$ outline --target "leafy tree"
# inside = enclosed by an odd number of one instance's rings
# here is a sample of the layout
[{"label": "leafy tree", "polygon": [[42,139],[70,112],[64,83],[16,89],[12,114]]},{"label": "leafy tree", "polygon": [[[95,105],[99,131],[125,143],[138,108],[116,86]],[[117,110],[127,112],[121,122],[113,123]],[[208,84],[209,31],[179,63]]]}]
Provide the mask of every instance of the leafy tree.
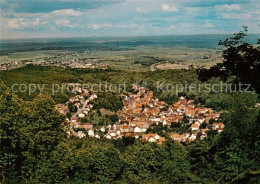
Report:
[{"label": "leafy tree", "polygon": [[216,156],[215,154],[216,165],[218,169],[218,180],[225,181],[229,181],[241,173],[247,171],[254,169],[258,169],[260,161],[259,158],[260,150],[258,145],[260,144],[260,139],[259,134],[260,130],[259,121],[259,109],[254,107],[257,99],[257,95],[250,93],[243,93],[239,94],[235,94],[233,97],[233,103],[226,118],[226,125],[224,130],[221,134],[216,144]]},{"label": "leafy tree", "polygon": [[24,110],[23,115],[26,121],[23,122],[22,127],[19,132],[21,139],[21,151],[23,156],[25,160],[22,167],[22,171],[25,176],[32,177],[39,168],[38,161],[43,160],[48,158],[51,151],[55,149],[59,142],[65,138],[65,134],[64,127],[65,117],[58,112],[58,111],[54,109],[54,103],[50,96],[40,95],[31,102],[26,102],[23,108]]},{"label": "leafy tree", "polygon": [[0,120],[0,168],[1,176],[4,182],[6,177],[10,173],[15,170],[19,169],[20,165],[19,161],[21,160],[20,147],[20,140],[19,131],[20,125],[23,121],[23,117],[21,115],[21,103],[17,96],[11,93],[10,89],[5,86],[3,82],[0,81],[0,115],[1,113]]},{"label": "leafy tree", "polygon": [[212,140],[208,141],[207,138],[203,140],[199,140],[194,141],[188,145],[189,157],[190,162],[191,166],[191,171],[198,176],[202,178],[206,178],[211,181],[214,179],[210,176],[215,172],[212,162],[213,164],[213,155],[211,151],[212,147]]},{"label": "leafy tree", "polygon": [[160,170],[158,176],[159,177],[161,181],[165,182],[169,181],[173,181],[177,183],[190,183],[194,182],[194,184],[197,180],[196,176],[191,173],[190,170],[190,164],[188,160],[188,153],[185,147],[183,146],[179,143],[172,140],[169,140],[163,145],[160,159],[161,161],[160,166]]},{"label": "leafy tree", "polygon": [[123,160],[125,166],[124,169],[124,177],[125,177],[129,180],[137,182],[150,181],[152,181],[150,179],[154,177],[154,175],[158,169],[159,160],[158,157],[160,154],[160,150],[156,145],[148,144],[144,144],[144,145],[139,143],[128,147],[125,152],[122,156],[122,160]]},{"label": "leafy tree", "polygon": [[[209,69],[201,68],[198,70],[199,78],[200,80],[205,81],[212,77],[221,77],[226,81],[228,77],[233,75],[236,76],[236,83],[240,82],[243,84],[251,84],[254,89],[258,92],[260,92],[260,82],[258,79],[258,75],[260,71],[260,45],[255,46],[251,44],[244,42],[243,38],[247,36],[247,27],[244,27],[244,31],[240,31],[239,33],[234,34],[234,36],[225,40],[226,41],[220,41],[219,45],[221,45],[225,47],[223,54],[224,61],[214,66]],[[258,45],[260,42],[260,40],[258,40]]]}]

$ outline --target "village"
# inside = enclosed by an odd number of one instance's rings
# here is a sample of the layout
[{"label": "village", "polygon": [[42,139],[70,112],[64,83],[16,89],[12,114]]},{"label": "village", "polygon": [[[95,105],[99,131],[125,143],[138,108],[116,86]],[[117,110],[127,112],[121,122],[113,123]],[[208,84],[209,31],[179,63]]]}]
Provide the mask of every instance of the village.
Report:
[{"label": "village", "polygon": [[[57,104],[56,108],[61,114],[68,115],[67,120],[69,123],[69,127],[68,136],[74,136],[79,138],[83,138],[87,136],[99,139],[101,138],[110,139],[120,139],[124,137],[130,137],[138,139],[145,142],[154,142],[162,145],[168,138],[180,142],[190,143],[198,138],[203,139],[207,136],[209,131],[213,131],[216,133],[221,133],[224,128],[224,124],[219,119],[220,115],[210,108],[204,107],[198,107],[194,104],[194,100],[188,100],[184,97],[180,97],[179,100],[171,105],[159,100],[153,93],[144,87],[137,85],[133,85],[133,89],[137,92],[133,94],[124,95],[123,104],[123,108],[117,112],[119,119],[116,123],[100,127],[94,125],[90,122],[86,122],[85,119],[93,108],[93,104],[88,103],[99,96],[91,90],[93,89],[83,89],[75,84],[70,84],[73,86],[72,91],[77,95],[70,98],[66,104]],[[167,132],[167,136],[159,135],[161,133],[153,131],[156,126],[168,129],[171,127],[175,127],[177,125],[188,127],[183,134],[175,131]]]},{"label": "village", "polygon": [[50,58],[45,58],[32,60],[28,60],[24,61],[16,60],[8,62],[0,62],[0,70],[11,70],[23,67],[27,65],[44,66],[53,66],[67,68],[89,68],[93,69],[96,68],[103,69],[107,69],[107,64],[101,60],[95,59],[72,59],[66,58],[62,60],[57,60],[56,56],[54,59]]}]

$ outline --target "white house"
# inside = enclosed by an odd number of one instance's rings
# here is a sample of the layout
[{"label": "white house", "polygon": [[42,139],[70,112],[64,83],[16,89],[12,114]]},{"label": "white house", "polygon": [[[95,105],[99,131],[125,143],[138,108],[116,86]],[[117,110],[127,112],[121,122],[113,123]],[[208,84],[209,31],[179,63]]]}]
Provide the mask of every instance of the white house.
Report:
[{"label": "white house", "polygon": [[93,137],[95,136],[93,135],[95,135],[93,130],[89,130],[88,132],[88,136]]},{"label": "white house", "polygon": [[101,132],[105,132],[105,127],[101,127],[100,130]]},{"label": "white house", "polygon": [[86,115],[88,115],[88,111],[86,110],[85,110],[82,112]]},{"label": "white house", "polygon": [[148,142],[156,142],[156,139],[154,137],[150,137],[149,139],[148,137]]},{"label": "white house", "polygon": [[167,125],[167,121],[165,119],[163,122],[163,126],[166,126]]},{"label": "white house", "polygon": [[115,137],[117,135],[115,134],[117,133],[114,132],[110,133],[111,138],[112,137]]},{"label": "white house", "polygon": [[97,133],[95,136],[95,138],[100,139],[100,137]]},{"label": "white house", "polygon": [[161,118],[162,117],[157,116],[157,117],[150,118],[151,121],[156,122],[160,122]]},{"label": "white house", "polygon": [[136,133],[143,132],[137,125],[134,129],[135,134]]},{"label": "white house", "polygon": [[121,133],[120,129],[119,131],[118,129],[116,132],[117,135],[120,135]]},{"label": "white house", "polygon": [[159,140],[160,136],[157,134],[153,137],[158,140]]},{"label": "white house", "polygon": [[189,138],[190,141],[194,141],[196,138],[196,137],[193,133]]},{"label": "white house", "polygon": [[81,138],[85,137],[86,136],[82,131],[78,131],[78,137]]},{"label": "white house", "polygon": [[111,139],[111,136],[109,134],[105,136],[107,139]]},{"label": "white house", "polygon": [[84,118],[85,116],[85,114],[81,113],[79,114],[78,115],[79,118]]}]

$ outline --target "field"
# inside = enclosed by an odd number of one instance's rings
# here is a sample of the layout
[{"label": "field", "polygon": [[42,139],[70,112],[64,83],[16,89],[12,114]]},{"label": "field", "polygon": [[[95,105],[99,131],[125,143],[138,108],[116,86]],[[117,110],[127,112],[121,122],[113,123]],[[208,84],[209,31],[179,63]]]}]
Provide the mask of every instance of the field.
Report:
[{"label": "field", "polygon": [[133,50],[115,51],[86,51],[82,53],[74,51],[55,50],[49,51],[33,51],[10,53],[6,55],[0,57],[0,63],[27,62],[31,62],[36,63],[42,61],[46,61],[58,63],[63,61],[78,60],[84,60],[95,59],[100,62],[104,63],[108,66],[113,69],[119,70],[140,71],[153,71],[158,69],[162,70],[169,69],[188,69],[192,64],[194,68],[204,66],[208,67],[213,65],[221,61],[221,56],[217,49],[206,49],[204,48],[200,49],[192,48],[194,49],[180,48],[163,48],[143,47],[139,47]]}]

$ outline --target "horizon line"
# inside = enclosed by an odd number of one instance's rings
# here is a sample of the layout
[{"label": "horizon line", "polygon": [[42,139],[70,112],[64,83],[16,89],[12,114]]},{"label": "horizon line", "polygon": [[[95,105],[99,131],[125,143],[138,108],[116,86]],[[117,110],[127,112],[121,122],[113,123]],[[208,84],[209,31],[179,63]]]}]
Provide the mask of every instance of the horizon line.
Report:
[{"label": "horizon line", "polygon": [[[237,33],[219,33],[221,34],[213,33],[202,33],[200,34],[184,34],[166,35],[139,35],[121,36],[79,36],[61,37],[37,37],[15,38],[1,38],[0,36],[0,40],[17,40],[34,39],[58,39],[75,38],[121,38],[138,37],[155,37],[172,36],[188,36],[205,35],[233,35]],[[255,35],[259,34],[260,36],[260,33],[247,33],[247,35]]]}]

